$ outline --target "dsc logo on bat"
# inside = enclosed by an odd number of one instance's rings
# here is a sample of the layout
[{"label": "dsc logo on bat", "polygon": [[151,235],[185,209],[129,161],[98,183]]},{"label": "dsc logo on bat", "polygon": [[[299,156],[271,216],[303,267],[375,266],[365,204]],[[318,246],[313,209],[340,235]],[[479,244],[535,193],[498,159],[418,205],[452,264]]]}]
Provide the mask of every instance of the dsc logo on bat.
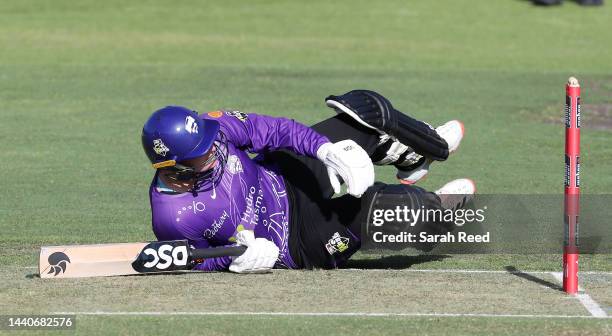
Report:
[{"label": "dsc logo on bat", "polygon": [[167,244],[165,244],[155,248],[150,247],[143,250],[142,253],[147,256],[148,261],[143,264],[143,267],[149,269],[154,267],[160,270],[165,270],[172,266],[186,266],[188,262],[188,253],[187,246],[174,246]]}]

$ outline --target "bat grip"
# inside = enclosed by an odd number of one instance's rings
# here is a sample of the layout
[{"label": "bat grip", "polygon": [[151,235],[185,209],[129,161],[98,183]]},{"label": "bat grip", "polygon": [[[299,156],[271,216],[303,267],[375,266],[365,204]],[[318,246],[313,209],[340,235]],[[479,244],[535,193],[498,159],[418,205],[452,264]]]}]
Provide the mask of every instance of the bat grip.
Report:
[{"label": "bat grip", "polygon": [[208,248],[200,249],[196,249],[192,250],[191,255],[192,259],[203,259],[219,257],[230,256],[240,256],[246,251],[247,247],[239,245],[240,246],[222,247]]}]

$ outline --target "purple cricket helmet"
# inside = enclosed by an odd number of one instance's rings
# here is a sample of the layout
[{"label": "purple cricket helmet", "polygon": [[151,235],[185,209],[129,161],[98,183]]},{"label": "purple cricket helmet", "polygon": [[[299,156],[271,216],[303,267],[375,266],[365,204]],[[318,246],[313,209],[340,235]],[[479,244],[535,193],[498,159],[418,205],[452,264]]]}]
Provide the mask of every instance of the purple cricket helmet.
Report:
[{"label": "purple cricket helmet", "polygon": [[212,147],[219,132],[219,124],[216,120],[201,119],[196,112],[181,106],[168,106],[154,112],[145,123],[142,132],[142,146],[154,168],[173,167],[178,162],[195,158],[206,154]]}]

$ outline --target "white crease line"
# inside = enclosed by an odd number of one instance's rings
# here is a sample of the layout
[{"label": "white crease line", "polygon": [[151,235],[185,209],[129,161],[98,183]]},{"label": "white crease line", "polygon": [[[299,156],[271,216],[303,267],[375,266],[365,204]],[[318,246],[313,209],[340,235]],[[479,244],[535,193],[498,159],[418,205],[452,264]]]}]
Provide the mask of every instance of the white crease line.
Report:
[{"label": "white crease line", "polygon": [[[503,274],[519,274],[523,273],[532,274],[550,274],[550,271],[528,271],[518,270],[514,271],[494,270],[474,270],[452,269],[370,269],[348,268],[343,269],[338,269],[334,271],[382,271],[410,272],[437,273],[480,273]],[[579,272],[579,274],[604,275],[612,275],[612,272],[600,271],[585,271],[583,272]]]},{"label": "white crease line", "polygon": [[[339,268],[341,269],[329,270],[314,270],[314,272],[321,271],[326,272],[330,271],[335,272],[394,272],[417,273],[472,273],[495,274],[548,274],[552,271],[541,271],[519,270],[514,271],[498,270],[450,269],[382,269],[384,268],[376,269],[344,268]],[[602,271],[580,271],[578,275],[612,275],[612,272]],[[274,269],[273,272],[284,271],[294,271],[296,270],[284,269]],[[305,270],[305,272],[313,272],[309,270]]]},{"label": "white crease line", "polygon": [[38,267],[36,266],[12,266],[8,265],[10,266],[3,266],[4,269],[38,269]]},{"label": "white crease line", "polygon": [[[607,318],[608,316],[606,312],[599,306],[599,304],[588,295],[580,285],[578,288],[579,293],[576,294],[576,297],[580,302],[589,312],[593,317],[602,318]],[[561,272],[549,272],[559,283],[563,284],[563,276]]]},{"label": "white crease line", "polygon": [[174,312],[138,311],[117,311],[113,312],[97,311],[89,312],[54,312],[51,314],[66,315],[82,315],[105,316],[309,316],[322,317],[326,316],[345,317],[460,317],[509,318],[582,318],[588,319],[597,317],[589,315],[544,315],[522,314],[489,314],[485,313],[481,314],[477,313],[382,313],[360,312],[223,312]]}]

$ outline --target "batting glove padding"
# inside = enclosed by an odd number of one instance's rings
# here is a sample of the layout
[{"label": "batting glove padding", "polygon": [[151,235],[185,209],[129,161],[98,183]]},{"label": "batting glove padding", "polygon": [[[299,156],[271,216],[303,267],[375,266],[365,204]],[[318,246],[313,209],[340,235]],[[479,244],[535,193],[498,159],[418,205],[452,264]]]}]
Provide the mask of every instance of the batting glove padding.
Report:
[{"label": "batting glove padding", "polygon": [[321,146],[317,152],[317,156],[327,167],[329,178],[335,193],[341,193],[341,182],[344,181],[347,185],[347,192],[353,196],[360,197],[369,187],[373,185],[375,176],[373,164],[370,158],[363,148],[352,140],[348,139],[335,143],[327,143]]},{"label": "batting glove padding", "polygon": [[267,273],[274,267],[279,255],[279,248],[271,241],[264,238],[255,238],[253,230],[241,230],[236,236],[238,245],[248,246],[246,250],[240,257],[235,257],[230,265],[229,270],[236,273]]}]

